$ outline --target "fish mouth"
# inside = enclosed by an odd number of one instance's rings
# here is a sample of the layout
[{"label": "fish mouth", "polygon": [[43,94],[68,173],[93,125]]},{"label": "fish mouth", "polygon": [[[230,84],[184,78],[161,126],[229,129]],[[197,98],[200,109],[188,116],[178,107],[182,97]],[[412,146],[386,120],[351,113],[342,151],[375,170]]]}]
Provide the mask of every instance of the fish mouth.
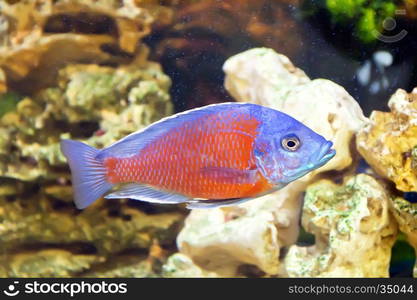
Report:
[{"label": "fish mouth", "polygon": [[336,155],[336,151],[333,149],[330,148],[334,145],[333,144],[331,141],[327,141],[323,148],[321,150],[318,155],[318,160],[317,160],[319,165],[323,165],[324,164]]}]

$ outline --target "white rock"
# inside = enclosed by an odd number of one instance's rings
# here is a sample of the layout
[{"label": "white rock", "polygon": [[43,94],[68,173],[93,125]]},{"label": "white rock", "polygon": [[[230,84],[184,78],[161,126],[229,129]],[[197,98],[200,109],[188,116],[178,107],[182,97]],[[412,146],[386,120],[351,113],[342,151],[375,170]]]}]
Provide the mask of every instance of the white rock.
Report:
[{"label": "white rock", "polygon": [[267,274],[278,274],[280,270],[279,256],[281,247],[293,244],[297,240],[299,229],[300,193],[305,187],[305,182],[299,181],[291,184],[282,190],[238,206],[213,209],[193,210],[187,218],[183,229],[176,240],[180,252],[192,258],[194,262],[206,270],[213,271],[226,276],[233,276],[236,272],[238,265],[249,264],[256,266]]},{"label": "white rock", "polygon": [[280,101],[291,91],[293,87],[308,83],[310,80],[303,71],[293,66],[290,60],[285,56],[277,53],[271,49],[263,48],[256,48],[236,55],[228,59],[224,64],[223,69],[226,75],[225,82],[225,86],[229,93],[238,101],[242,101],[249,102],[266,106],[276,108]]},{"label": "white rock", "polygon": [[327,180],[322,180],[308,187],[304,204],[302,222],[304,228],[315,235],[315,245],[307,247],[291,246],[285,259],[285,266],[290,277],[388,277],[391,253],[391,249],[395,241],[397,233],[397,225],[389,210],[391,196],[382,185],[369,175],[360,174],[349,179],[342,185],[337,185]]}]

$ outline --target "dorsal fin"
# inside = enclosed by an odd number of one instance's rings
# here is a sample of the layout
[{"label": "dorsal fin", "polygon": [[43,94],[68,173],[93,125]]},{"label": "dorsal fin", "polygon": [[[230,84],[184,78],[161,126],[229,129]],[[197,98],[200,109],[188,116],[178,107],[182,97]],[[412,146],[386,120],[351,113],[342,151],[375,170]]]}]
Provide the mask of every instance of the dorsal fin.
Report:
[{"label": "dorsal fin", "polygon": [[230,102],[226,103],[220,103],[190,110],[167,117],[125,137],[106,148],[102,149],[98,154],[96,158],[99,159],[103,159],[107,157],[129,157],[138,154],[139,151],[168,132],[172,129],[181,125],[188,121],[196,120],[201,117],[207,115],[218,112],[221,110],[225,110],[234,106],[251,106],[251,104],[243,103],[235,103]]}]

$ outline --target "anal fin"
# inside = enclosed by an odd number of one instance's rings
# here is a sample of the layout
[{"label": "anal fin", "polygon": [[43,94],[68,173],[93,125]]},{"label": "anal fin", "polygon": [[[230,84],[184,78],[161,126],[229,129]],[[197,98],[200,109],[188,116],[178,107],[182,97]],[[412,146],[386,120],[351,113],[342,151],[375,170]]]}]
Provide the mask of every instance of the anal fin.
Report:
[{"label": "anal fin", "polygon": [[231,199],[211,200],[191,200],[187,201],[187,206],[185,206],[189,209],[206,209],[222,207],[232,206],[240,204],[248,201],[253,199],[255,198],[235,198]]},{"label": "anal fin", "polygon": [[160,203],[169,204],[167,203],[173,204],[186,202],[190,200],[188,197],[181,195],[164,191],[158,190],[148,186],[136,183],[129,183],[131,184],[126,184],[121,187],[116,191],[106,195],[105,198],[108,199],[115,199],[126,198],[154,203]]},{"label": "anal fin", "polygon": [[187,208],[192,209],[205,209],[221,207],[232,206],[246,202],[255,198],[244,198],[222,199],[217,200],[207,199],[202,200],[192,199],[185,196],[155,189],[148,186],[136,183],[130,183],[122,186],[117,190],[106,195],[104,198],[109,199],[114,199],[127,198],[151,203],[172,204],[187,203]]}]

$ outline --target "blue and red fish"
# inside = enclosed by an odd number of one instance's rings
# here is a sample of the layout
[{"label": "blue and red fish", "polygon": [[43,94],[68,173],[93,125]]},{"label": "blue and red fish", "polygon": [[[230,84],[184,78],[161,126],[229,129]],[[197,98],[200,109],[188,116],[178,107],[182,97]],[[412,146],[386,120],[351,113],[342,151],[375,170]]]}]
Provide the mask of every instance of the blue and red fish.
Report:
[{"label": "blue and red fish", "polygon": [[221,103],[187,111],[161,120],[140,131],[131,134],[106,148],[99,150],[77,141],[65,140],[61,141],[61,148],[70,165],[76,206],[81,209],[86,207],[102,196],[106,198],[127,198],[157,203],[187,203],[188,208],[205,208],[232,205],[258,197],[279,189],[329,161],[335,154],[335,150],[331,149],[332,143],[288,115],[278,111],[258,105],[243,103]]}]

